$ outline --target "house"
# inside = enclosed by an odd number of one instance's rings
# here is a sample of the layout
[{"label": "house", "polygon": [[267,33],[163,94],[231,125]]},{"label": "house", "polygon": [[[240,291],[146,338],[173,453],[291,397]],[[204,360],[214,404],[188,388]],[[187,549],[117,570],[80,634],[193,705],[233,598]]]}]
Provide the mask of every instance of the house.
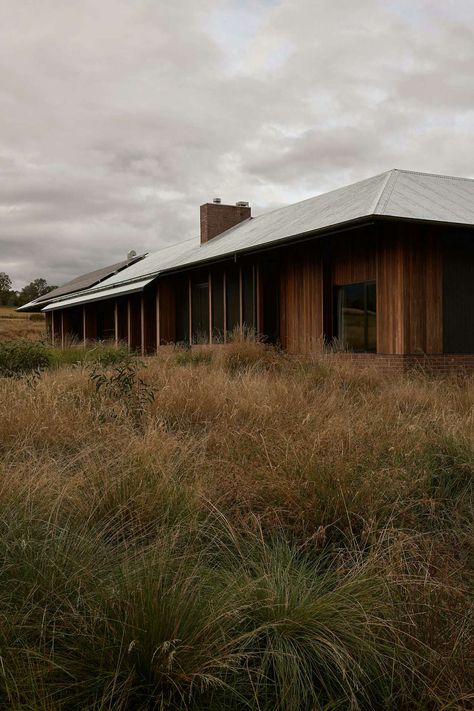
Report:
[{"label": "house", "polygon": [[474,369],[474,179],[393,170],[353,184],[253,218],[248,204],[224,205],[217,199],[200,207],[201,239],[185,241],[111,267],[96,281],[88,275],[22,308],[46,313],[53,342],[63,343],[69,335],[81,341],[108,337],[144,354],[152,354],[162,345],[174,343],[224,343],[235,329],[250,328],[292,353],[307,354],[320,350],[324,343],[336,342],[345,352],[344,356],[365,364],[372,361],[399,368],[420,362],[442,369],[456,365]]}]

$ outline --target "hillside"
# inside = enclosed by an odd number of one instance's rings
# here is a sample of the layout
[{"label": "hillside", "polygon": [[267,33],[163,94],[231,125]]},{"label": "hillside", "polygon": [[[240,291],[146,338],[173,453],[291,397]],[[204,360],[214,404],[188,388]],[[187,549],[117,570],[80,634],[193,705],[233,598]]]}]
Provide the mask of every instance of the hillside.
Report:
[{"label": "hillside", "polygon": [[460,376],[435,379],[424,373],[386,377],[373,371],[356,371],[331,359],[295,360],[253,343],[237,344],[218,352],[171,351],[142,365],[118,350],[46,352],[42,373],[0,378],[1,629],[0,702],[1,708],[62,710],[153,709],[299,711],[364,709],[469,709],[473,705],[472,606],[472,477],[474,470],[474,379]]}]

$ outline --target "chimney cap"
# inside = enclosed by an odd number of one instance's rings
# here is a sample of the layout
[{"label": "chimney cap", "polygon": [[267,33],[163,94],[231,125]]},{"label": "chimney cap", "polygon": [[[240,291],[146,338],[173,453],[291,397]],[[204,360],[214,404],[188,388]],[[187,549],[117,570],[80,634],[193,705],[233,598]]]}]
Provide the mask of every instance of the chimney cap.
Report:
[{"label": "chimney cap", "polygon": [[215,197],[213,200],[213,204],[221,204],[221,198],[219,197]]},{"label": "chimney cap", "polygon": [[247,201],[237,201],[236,204],[236,206],[241,207],[249,207],[249,202]]}]

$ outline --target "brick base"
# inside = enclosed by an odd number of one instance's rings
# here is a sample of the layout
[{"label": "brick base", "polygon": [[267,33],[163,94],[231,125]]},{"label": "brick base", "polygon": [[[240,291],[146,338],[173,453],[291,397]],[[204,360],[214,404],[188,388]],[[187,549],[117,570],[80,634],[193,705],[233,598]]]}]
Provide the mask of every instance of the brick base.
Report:
[{"label": "brick base", "polygon": [[335,353],[328,356],[352,363],[363,368],[372,367],[388,372],[405,372],[417,369],[435,373],[444,373],[455,372],[474,373],[474,354],[405,355],[362,353]]}]

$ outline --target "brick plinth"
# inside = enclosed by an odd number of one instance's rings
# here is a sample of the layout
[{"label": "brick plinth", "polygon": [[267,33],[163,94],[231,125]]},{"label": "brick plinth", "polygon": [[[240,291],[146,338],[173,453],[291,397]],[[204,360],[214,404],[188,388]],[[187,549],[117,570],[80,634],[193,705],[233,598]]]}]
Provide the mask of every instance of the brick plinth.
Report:
[{"label": "brick plinth", "polygon": [[435,373],[463,372],[474,373],[474,354],[468,354],[406,355],[359,353],[335,353],[328,356],[352,363],[363,368],[368,367],[375,367],[386,372],[406,372],[418,369]]}]

